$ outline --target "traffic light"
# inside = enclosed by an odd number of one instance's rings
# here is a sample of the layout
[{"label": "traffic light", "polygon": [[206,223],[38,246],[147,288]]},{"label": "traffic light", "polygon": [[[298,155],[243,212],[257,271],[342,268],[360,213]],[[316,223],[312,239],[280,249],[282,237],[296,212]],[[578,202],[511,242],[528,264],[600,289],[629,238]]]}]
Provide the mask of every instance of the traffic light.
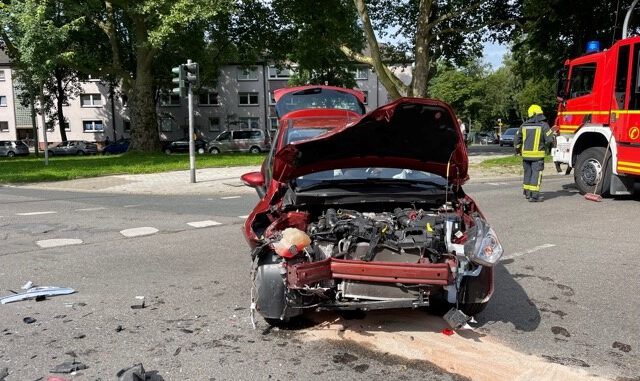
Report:
[{"label": "traffic light", "polygon": [[172,68],[172,81],[175,86],[178,86],[172,89],[172,93],[179,95],[183,97],[186,96],[187,90],[187,74],[185,68],[186,65],[181,64],[181,65]]},{"label": "traffic light", "polygon": [[183,65],[184,67],[186,77],[185,79],[188,84],[193,87],[197,87],[199,84],[199,65],[196,63],[189,60],[187,64]]}]

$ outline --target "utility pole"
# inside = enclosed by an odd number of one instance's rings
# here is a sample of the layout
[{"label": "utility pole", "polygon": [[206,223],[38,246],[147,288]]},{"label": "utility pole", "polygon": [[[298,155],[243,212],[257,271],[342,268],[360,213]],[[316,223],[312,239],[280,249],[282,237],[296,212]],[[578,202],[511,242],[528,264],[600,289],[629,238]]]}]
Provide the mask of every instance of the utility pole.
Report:
[{"label": "utility pole", "polygon": [[42,90],[40,96],[40,110],[42,126],[44,146],[44,157],[45,161],[44,162],[45,166],[48,165],[48,144],[47,131],[45,117],[45,112],[44,107],[45,109],[44,87],[42,87]]},{"label": "utility pole", "polygon": [[196,183],[195,152],[195,135],[194,126],[193,103],[193,88],[198,86],[199,80],[199,65],[191,60],[189,58],[186,64],[182,64],[176,67],[172,68],[172,73],[175,77],[171,81],[179,87],[173,88],[172,92],[184,98],[185,92],[188,97],[189,129],[188,130],[190,169],[190,183]]}]

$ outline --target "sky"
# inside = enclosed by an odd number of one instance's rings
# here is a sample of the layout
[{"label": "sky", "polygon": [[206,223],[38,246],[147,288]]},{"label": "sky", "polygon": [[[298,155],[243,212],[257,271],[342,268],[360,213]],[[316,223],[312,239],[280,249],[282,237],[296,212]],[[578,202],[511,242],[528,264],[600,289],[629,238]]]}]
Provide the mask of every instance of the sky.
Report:
[{"label": "sky", "polygon": [[502,64],[502,59],[504,54],[508,52],[508,47],[504,45],[495,44],[490,42],[487,42],[484,47],[483,56],[485,61],[491,65],[494,70],[499,68]]}]

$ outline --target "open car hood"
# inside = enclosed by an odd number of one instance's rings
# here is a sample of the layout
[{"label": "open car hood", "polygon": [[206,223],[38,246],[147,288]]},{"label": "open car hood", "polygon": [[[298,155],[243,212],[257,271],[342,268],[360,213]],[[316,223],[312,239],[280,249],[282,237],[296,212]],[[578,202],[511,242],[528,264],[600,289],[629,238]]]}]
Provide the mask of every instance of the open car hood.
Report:
[{"label": "open car hood", "polygon": [[402,98],[368,113],[356,122],[337,128],[328,133],[315,138],[286,145],[276,153],[273,166],[273,179],[284,182],[307,174],[331,169],[344,168],[371,167],[404,168],[433,173],[448,179],[450,183],[460,185],[468,179],[468,158],[462,135],[452,108],[441,101],[421,98]]}]

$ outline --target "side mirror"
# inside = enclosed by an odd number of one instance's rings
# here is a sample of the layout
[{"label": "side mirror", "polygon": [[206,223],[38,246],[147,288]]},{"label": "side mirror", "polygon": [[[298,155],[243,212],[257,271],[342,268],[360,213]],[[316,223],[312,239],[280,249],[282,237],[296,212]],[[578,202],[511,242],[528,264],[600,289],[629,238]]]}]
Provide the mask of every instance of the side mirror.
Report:
[{"label": "side mirror", "polygon": [[250,173],[246,173],[241,176],[241,181],[246,185],[254,188],[263,187],[265,182],[264,175],[260,172],[248,172]]}]

